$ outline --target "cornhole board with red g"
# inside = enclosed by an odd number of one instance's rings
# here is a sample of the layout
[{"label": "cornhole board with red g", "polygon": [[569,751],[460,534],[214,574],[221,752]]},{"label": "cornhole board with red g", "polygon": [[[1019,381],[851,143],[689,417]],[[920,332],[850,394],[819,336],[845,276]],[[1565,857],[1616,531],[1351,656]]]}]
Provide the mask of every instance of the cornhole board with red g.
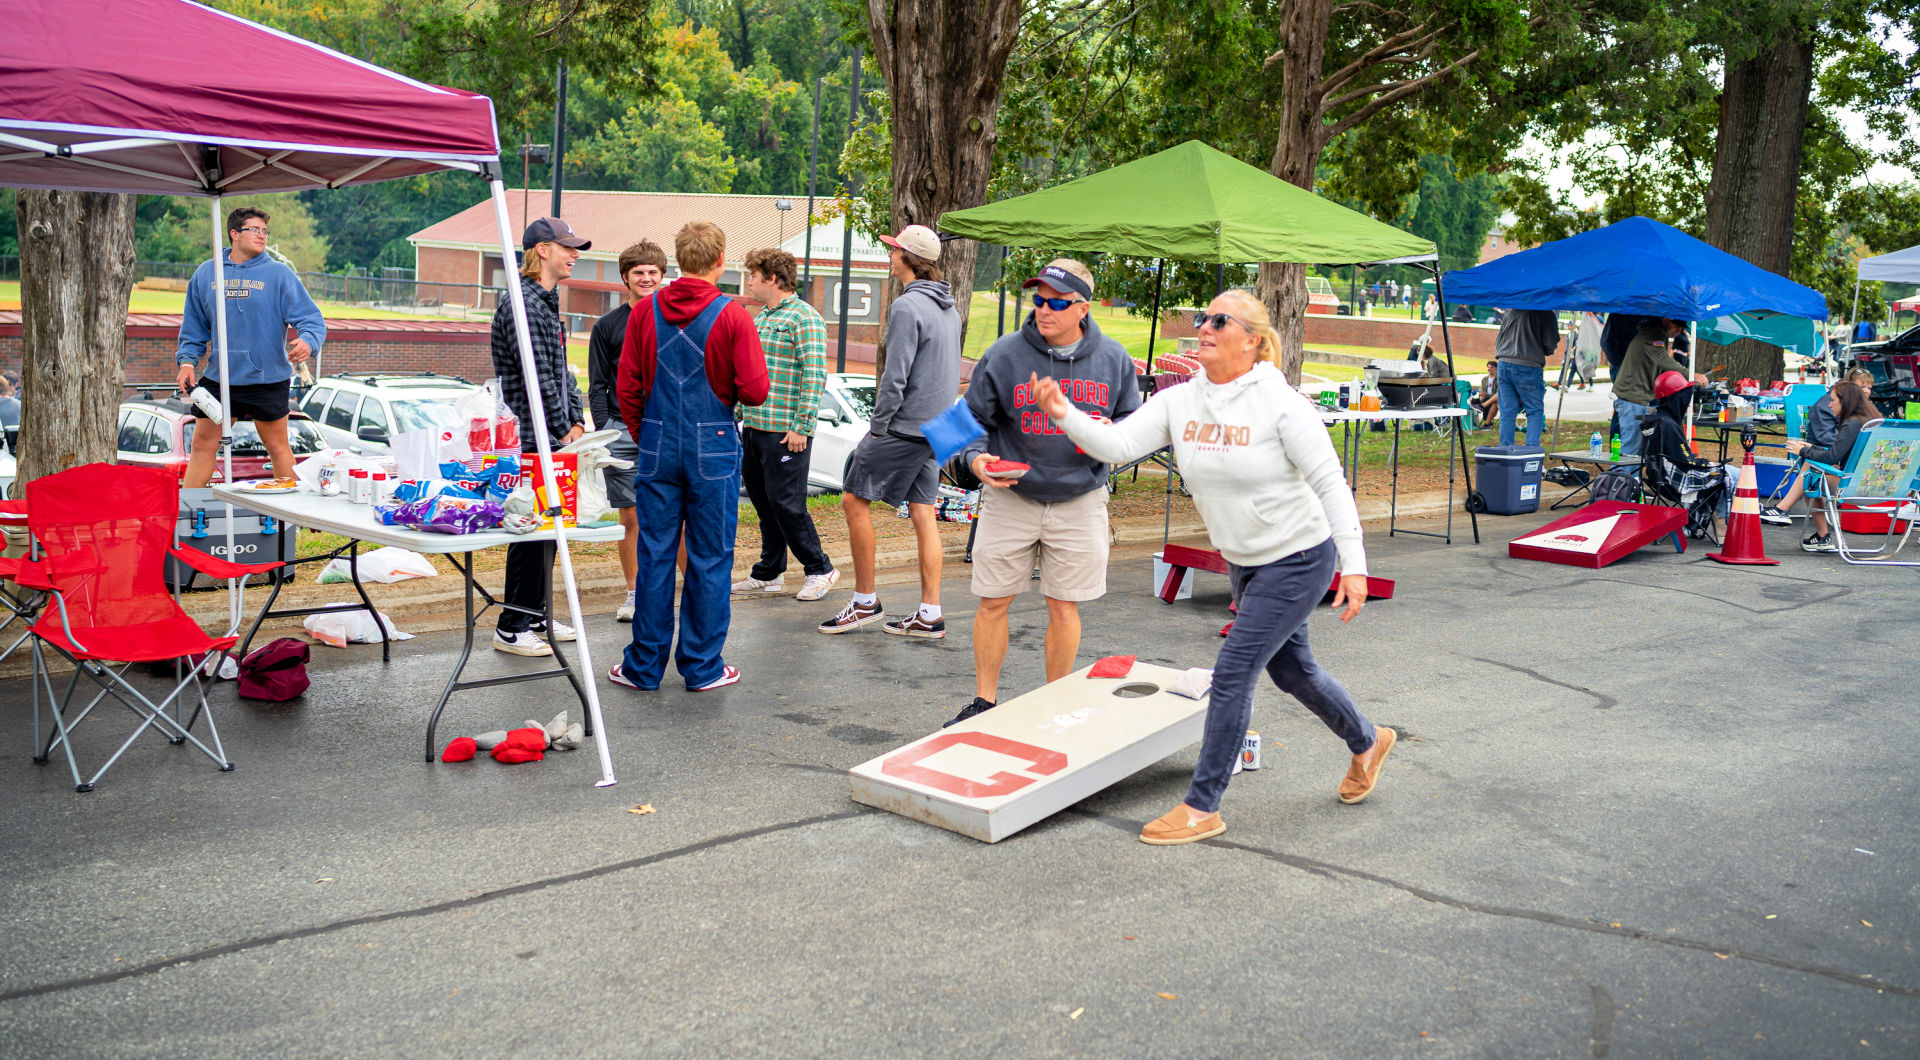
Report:
[{"label": "cornhole board with red g", "polygon": [[[1218,551],[1174,544],[1163,545],[1162,562],[1169,569],[1162,582],[1156,589],[1156,593],[1165,603],[1173,603],[1191,570],[1201,570],[1224,575],[1228,573],[1228,563]],[[1368,576],[1368,600],[1392,599],[1395,584],[1393,580]],[[1341,574],[1336,570],[1327,594],[1338,591]]]},{"label": "cornhole board with red g", "polygon": [[853,800],[991,843],[996,842],[1056,813],[1193,744],[1201,738],[1207,699],[1193,700],[1164,691],[1183,671],[1136,662],[1125,678],[1091,679],[1086,668],[850,769]]},{"label": "cornhole board with red g", "polygon": [[1509,557],[1599,569],[1661,538],[1671,536],[1676,553],[1685,552],[1684,529],[1688,515],[1685,509],[1618,501],[1597,501],[1508,544]]}]

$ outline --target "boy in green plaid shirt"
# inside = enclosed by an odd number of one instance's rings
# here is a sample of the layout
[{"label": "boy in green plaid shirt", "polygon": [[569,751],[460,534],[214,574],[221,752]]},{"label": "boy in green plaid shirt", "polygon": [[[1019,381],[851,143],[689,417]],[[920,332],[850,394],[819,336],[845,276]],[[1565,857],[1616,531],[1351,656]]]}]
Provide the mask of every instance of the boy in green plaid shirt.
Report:
[{"label": "boy in green plaid shirt", "polygon": [[742,410],[743,482],[758,516],[763,540],[761,554],[748,577],[732,585],[735,593],[758,595],[783,593],[788,550],[800,562],[805,578],[796,599],[807,602],[822,598],[840,578],[824,552],[806,503],[812,441],[825,382],[825,326],[819,313],[795,293],[798,266],[793,256],[777,249],[760,249],[745,256],[745,294],[765,306],[755,319],[772,387],[766,403]]}]

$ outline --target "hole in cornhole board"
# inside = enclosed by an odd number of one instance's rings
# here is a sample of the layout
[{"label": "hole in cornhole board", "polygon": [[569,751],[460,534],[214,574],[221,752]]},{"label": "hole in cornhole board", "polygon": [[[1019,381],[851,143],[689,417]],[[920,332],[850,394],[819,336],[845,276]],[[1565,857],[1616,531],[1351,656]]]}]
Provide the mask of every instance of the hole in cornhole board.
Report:
[{"label": "hole in cornhole board", "polygon": [[1123,698],[1142,698],[1153,695],[1160,691],[1159,686],[1144,682],[1131,682],[1117,687],[1112,691],[1112,695]]}]

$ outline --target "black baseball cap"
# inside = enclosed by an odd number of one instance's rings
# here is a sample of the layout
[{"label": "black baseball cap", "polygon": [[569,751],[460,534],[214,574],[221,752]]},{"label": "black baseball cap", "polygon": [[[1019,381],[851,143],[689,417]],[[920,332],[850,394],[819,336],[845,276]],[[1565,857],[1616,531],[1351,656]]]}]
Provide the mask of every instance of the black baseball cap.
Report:
[{"label": "black baseball cap", "polygon": [[568,223],[558,217],[541,217],[530,223],[523,234],[523,249],[530,249],[542,242],[554,242],[563,246],[583,250],[590,249],[591,242],[579,236]]},{"label": "black baseball cap", "polygon": [[1091,287],[1084,279],[1057,265],[1049,264],[1022,284],[1023,289],[1033,287],[1043,283],[1059,291],[1077,293],[1090,302],[1093,294]]}]

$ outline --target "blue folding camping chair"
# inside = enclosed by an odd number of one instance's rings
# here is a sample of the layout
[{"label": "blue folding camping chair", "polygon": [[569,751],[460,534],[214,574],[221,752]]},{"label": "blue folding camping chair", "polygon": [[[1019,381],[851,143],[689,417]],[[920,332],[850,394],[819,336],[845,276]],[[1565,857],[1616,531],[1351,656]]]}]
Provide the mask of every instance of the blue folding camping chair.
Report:
[{"label": "blue folding camping chair", "polygon": [[[1827,519],[1838,553],[1848,564],[1920,566],[1920,559],[1904,560],[1894,559],[1911,535],[1914,522],[1920,518],[1920,420],[1879,420],[1869,422],[1859,435],[1844,470],[1807,460],[1809,503],[1816,503],[1814,488],[1818,487],[1818,505]],[[1877,548],[1849,545],[1843,521],[1847,516],[1884,527],[1876,531],[1855,531],[1857,539],[1881,538]],[[1838,475],[1838,488],[1828,489],[1825,483],[1825,475]]]}]

